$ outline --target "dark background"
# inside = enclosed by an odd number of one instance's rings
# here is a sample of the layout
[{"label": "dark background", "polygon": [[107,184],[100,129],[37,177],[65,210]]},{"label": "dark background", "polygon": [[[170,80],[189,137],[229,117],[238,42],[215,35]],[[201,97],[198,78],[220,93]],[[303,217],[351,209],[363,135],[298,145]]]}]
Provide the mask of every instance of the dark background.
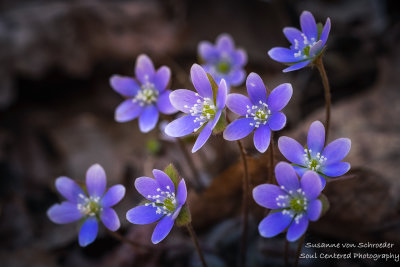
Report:
[{"label": "dark background", "polygon": [[[323,91],[317,70],[309,68],[286,74],[280,71],[285,67],[267,57],[267,51],[274,46],[289,46],[281,30],[286,26],[299,27],[299,16],[303,10],[310,10],[318,21],[332,20],[332,27],[324,60],[330,81],[333,100],[331,140],[341,137],[352,138],[352,149],[346,159],[353,166],[347,178],[329,183],[325,191],[331,202],[331,208],[325,216],[309,226],[305,242],[393,242],[394,249],[306,249],[306,253],[391,253],[400,253],[400,88],[400,13],[395,0],[258,1],[254,0],[196,1],[170,0],[122,1],[1,0],[0,5],[0,266],[200,266],[185,229],[174,228],[166,240],[152,250],[134,249],[126,244],[121,244],[101,230],[96,242],[86,248],[80,248],[77,241],[77,224],[55,225],[46,217],[46,210],[61,199],[54,186],[54,179],[63,174],[81,182],[90,164],[100,163],[106,170],[109,185],[121,183],[127,187],[127,196],[116,208],[122,223],[120,233],[133,240],[149,245],[153,225],[141,226],[130,225],[124,214],[141,200],[133,185],[134,178],[150,174],[153,168],[162,169],[172,161],[184,177],[190,179],[190,171],[176,143],[161,139],[158,129],[147,134],[140,133],[136,121],[120,124],[114,121],[113,113],[122,98],[109,87],[108,79],[113,74],[133,75],[135,58],[141,53],[148,53],[157,67],[164,64],[170,66],[173,72],[171,89],[184,88],[193,89],[188,80],[190,66],[197,61],[197,43],[202,40],[214,41],[217,35],[224,32],[230,33],[238,46],[246,50],[249,58],[246,71],[259,73],[271,89],[283,82],[291,82],[294,89],[293,98],[285,109],[288,120],[286,128],[274,136],[288,135],[304,143],[309,126],[315,119],[324,120]],[[228,143],[219,136],[214,136],[204,148],[193,156],[203,178],[210,186],[202,193],[190,191],[189,200],[194,224],[205,250],[210,266],[234,266],[237,259],[240,236],[241,168],[235,143]],[[266,212],[252,201],[249,246],[249,266],[283,266],[284,235],[269,239],[260,238],[256,227]],[[251,138],[247,138],[252,186],[267,182],[269,156],[255,153]],[[300,260],[300,266],[390,266],[395,262],[350,259],[346,260]],[[290,246],[292,262],[296,249],[296,243]],[[276,161],[283,159],[276,147]],[[243,86],[232,90],[245,93]]]}]

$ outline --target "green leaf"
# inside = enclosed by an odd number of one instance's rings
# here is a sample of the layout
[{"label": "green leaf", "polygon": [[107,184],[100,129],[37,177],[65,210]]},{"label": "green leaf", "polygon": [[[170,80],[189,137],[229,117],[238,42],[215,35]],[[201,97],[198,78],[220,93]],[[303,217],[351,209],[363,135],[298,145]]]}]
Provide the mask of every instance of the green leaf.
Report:
[{"label": "green leaf", "polygon": [[216,134],[221,133],[225,128],[227,123],[226,120],[225,116],[225,112],[226,111],[222,112],[221,116],[213,130],[213,133]]},{"label": "green leaf", "polygon": [[317,22],[317,26],[318,34],[317,40],[319,40],[324,26],[323,25],[320,21],[318,24]]},{"label": "green leaf", "polygon": [[175,187],[175,189],[177,189],[180,179],[179,180],[179,175],[176,169],[173,165],[174,164],[169,164],[164,170],[164,171],[170,178],[172,180]]},{"label": "green leaf", "polygon": [[322,208],[321,217],[329,210],[330,206],[330,204],[328,198],[323,194],[321,194],[318,198],[322,203]]},{"label": "green leaf", "polygon": [[185,226],[192,222],[190,211],[189,208],[187,204],[186,204],[184,205],[183,205],[181,210],[178,216],[175,221],[178,226]]},{"label": "green leaf", "polygon": [[213,77],[212,78],[211,74],[207,73],[207,76],[210,82],[212,88],[213,94],[213,99],[214,103],[216,103],[216,99],[218,90],[218,86],[215,81]]}]

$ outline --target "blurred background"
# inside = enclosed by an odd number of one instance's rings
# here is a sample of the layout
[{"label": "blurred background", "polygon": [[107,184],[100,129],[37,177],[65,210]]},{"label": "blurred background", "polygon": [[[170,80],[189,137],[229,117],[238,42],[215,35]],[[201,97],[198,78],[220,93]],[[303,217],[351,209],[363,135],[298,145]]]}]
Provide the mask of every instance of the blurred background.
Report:
[{"label": "blurred background", "polygon": [[[124,213],[142,200],[132,185],[135,177],[150,175],[153,168],[163,169],[170,162],[174,163],[184,177],[190,179],[191,172],[177,144],[164,138],[159,129],[147,134],[141,134],[136,121],[121,124],[114,121],[114,110],[123,99],[109,87],[108,79],[113,74],[133,76],[136,57],[141,53],[149,54],[156,66],[167,65],[172,69],[171,89],[185,88],[193,89],[189,81],[189,67],[197,61],[197,44],[204,39],[213,42],[220,33],[229,33],[248,54],[247,73],[258,72],[270,89],[284,82],[291,82],[295,92],[285,111],[289,122],[284,130],[275,134],[275,142],[280,135],[290,136],[304,143],[309,126],[313,120],[324,120],[324,106],[323,90],[317,70],[309,68],[286,74],[281,72],[284,66],[271,60],[266,51],[275,46],[289,46],[281,30],[286,26],[299,27],[299,16],[303,10],[310,10],[318,21],[332,20],[332,27],[324,60],[331,86],[333,105],[330,141],[340,137],[352,138],[352,149],[346,159],[353,166],[347,178],[328,183],[325,192],[332,204],[328,213],[317,222],[311,223],[305,242],[393,242],[394,249],[303,249],[308,253],[350,253],[400,253],[400,49],[400,11],[395,0],[326,0],[322,1],[300,0],[210,0],[196,1],[168,0],[124,1],[0,0],[0,266],[199,266],[198,259],[185,229],[175,228],[161,245],[151,250],[137,249],[118,242],[101,229],[97,241],[85,248],[80,248],[77,241],[78,224],[54,225],[46,216],[47,209],[61,199],[54,186],[55,177],[64,175],[83,182],[86,170],[94,163],[100,163],[106,170],[109,185],[122,182],[127,188],[126,198],[116,207],[122,223],[120,233],[131,239],[149,245],[153,225],[140,226],[128,224]],[[219,136],[213,136],[201,151],[193,155],[195,163],[207,188],[200,192],[190,191],[189,200],[194,227],[198,234],[210,266],[235,266],[240,241],[241,163],[235,143],[228,143]],[[283,266],[284,235],[269,240],[258,236],[257,225],[267,212],[251,201],[248,266]],[[268,155],[257,154],[249,137],[245,142],[248,152],[252,187],[268,180]],[[391,266],[396,262],[365,260],[317,260],[300,260],[300,266]],[[296,244],[290,244],[291,263],[296,251]],[[276,161],[284,159],[276,148]],[[242,86],[231,91],[246,93]]]}]

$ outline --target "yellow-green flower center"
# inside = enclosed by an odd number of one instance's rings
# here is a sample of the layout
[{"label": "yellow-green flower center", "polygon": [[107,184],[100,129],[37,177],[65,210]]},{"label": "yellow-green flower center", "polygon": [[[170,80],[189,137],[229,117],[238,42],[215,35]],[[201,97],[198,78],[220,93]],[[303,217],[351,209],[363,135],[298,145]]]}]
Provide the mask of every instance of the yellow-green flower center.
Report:
[{"label": "yellow-green flower center", "polygon": [[84,215],[94,216],[99,214],[102,210],[102,206],[100,204],[100,197],[92,197],[94,196],[89,197],[89,198],[83,195],[79,195],[80,199],[81,197],[81,202],[77,204],[77,207],[80,212]]},{"label": "yellow-green flower center", "polygon": [[223,74],[227,74],[230,70],[231,66],[229,65],[231,64],[225,61],[222,61],[217,64],[217,71]]}]

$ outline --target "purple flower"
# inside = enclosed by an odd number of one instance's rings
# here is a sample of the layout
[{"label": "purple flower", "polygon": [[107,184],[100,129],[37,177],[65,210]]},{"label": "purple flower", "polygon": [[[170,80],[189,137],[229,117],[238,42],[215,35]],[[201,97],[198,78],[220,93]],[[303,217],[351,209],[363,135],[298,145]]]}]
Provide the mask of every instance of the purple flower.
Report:
[{"label": "purple flower", "polygon": [[171,90],[165,89],[169,83],[171,74],[170,69],[166,66],[162,66],[156,71],[151,60],[147,55],[142,54],[137,59],[135,69],[136,80],[132,78],[118,75],[113,75],[110,79],[110,83],[113,89],[127,99],[117,107],[115,114],[115,120],[119,122],[126,122],[139,117],[139,125],[140,131],[146,133],[155,128],[159,118],[159,112],[166,114],[171,114],[177,112],[170,102],[169,97]]},{"label": "purple flower", "polygon": [[310,221],[316,221],[320,217],[322,209],[322,203],[318,198],[322,190],[322,184],[317,174],[312,171],[305,172],[299,181],[297,174],[291,165],[284,162],[279,162],[275,168],[275,174],[279,186],[270,184],[264,184],[257,186],[253,189],[253,198],[259,205],[272,210],[267,217],[261,221],[258,228],[261,236],[266,237],[273,237],[287,229],[287,234],[286,236],[288,241],[295,241],[301,237],[305,232]]},{"label": "purple flower", "polygon": [[107,228],[112,231],[116,231],[120,226],[120,222],[118,216],[112,206],[116,205],[125,195],[125,187],[121,185],[115,185],[105,192],[106,188],[106,175],[104,169],[98,164],[94,164],[88,170],[86,174],[86,190],[82,189],[75,181],[67,177],[61,177],[57,178],[55,184],[58,191],[67,200],[59,204],[54,205],[46,212],[51,221],[58,224],[65,224],[76,221],[81,219],[83,223],[80,229],[79,236],[79,244],[84,247],[92,243],[96,238],[98,231],[98,223],[99,218]]},{"label": "purple flower", "polygon": [[278,145],[280,151],[286,159],[292,162],[296,171],[299,175],[303,175],[308,170],[312,170],[318,173],[321,179],[323,187],[324,187],[326,183],[325,178],[332,177],[337,177],[346,173],[350,168],[350,164],[347,162],[341,162],[351,149],[351,140],[347,138],[340,138],[330,143],[325,148],[325,129],[322,123],[318,121],[316,121],[311,124],[307,138],[307,145],[305,148],[293,139],[285,136],[279,138]]},{"label": "purple flower", "polygon": [[285,27],[283,30],[284,34],[291,44],[290,49],[281,47],[275,47],[268,51],[268,54],[273,60],[284,63],[290,66],[282,71],[287,72],[300,69],[306,66],[317,58],[322,52],[326,43],[331,27],[330,19],[327,18],[325,25],[317,25],[313,15],[307,11],[303,11],[300,17],[301,31],[293,27]]},{"label": "purple flower", "polygon": [[207,41],[200,42],[198,46],[198,52],[200,57],[204,62],[203,66],[206,72],[211,74],[218,85],[223,78],[229,87],[231,85],[236,86],[241,84],[244,80],[246,74],[243,68],[247,61],[247,53],[242,49],[235,49],[235,45],[231,36],[227,34],[222,34],[217,37],[215,46],[211,43]]},{"label": "purple flower", "polygon": [[292,86],[288,83],[282,84],[278,86],[267,96],[266,88],[260,76],[255,73],[250,73],[246,81],[247,91],[250,98],[239,94],[229,94],[227,98],[227,107],[233,112],[243,117],[234,121],[228,125],[223,134],[224,139],[231,141],[242,139],[254,131],[254,144],[257,150],[262,153],[266,151],[269,145],[270,141],[271,130],[276,131],[280,130],[286,125],[286,116],[280,111],[286,106],[292,95]]},{"label": "purple flower", "polygon": [[168,235],[174,224],[174,223],[187,199],[187,190],[185,182],[182,178],[176,189],[172,180],[165,172],[155,169],[153,171],[154,179],[147,177],[140,177],[135,180],[135,187],[139,193],[148,200],[145,204],[135,207],[127,212],[126,217],[128,221],[134,224],[149,224],[154,222],[158,222],[154,230],[152,237],[152,243],[156,244],[160,242]]},{"label": "purple flower", "polygon": [[226,81],[222,79],[217,88],[213,88],[211,83],[205,71],[200,65],[194,64],[191,69],[191,79],[197,93],[184,89],[180,89],[173,91],[170,95],[170,99],[173,106],[177,109],[187,114],[173,121],[166,126],[165,131],[166,134],[172,137],[180,137],[200,131],[200,133],[193,147],[192,154],[201,148],[209,138],[213,130],[220,118],[225,106],[227,91]]}]

